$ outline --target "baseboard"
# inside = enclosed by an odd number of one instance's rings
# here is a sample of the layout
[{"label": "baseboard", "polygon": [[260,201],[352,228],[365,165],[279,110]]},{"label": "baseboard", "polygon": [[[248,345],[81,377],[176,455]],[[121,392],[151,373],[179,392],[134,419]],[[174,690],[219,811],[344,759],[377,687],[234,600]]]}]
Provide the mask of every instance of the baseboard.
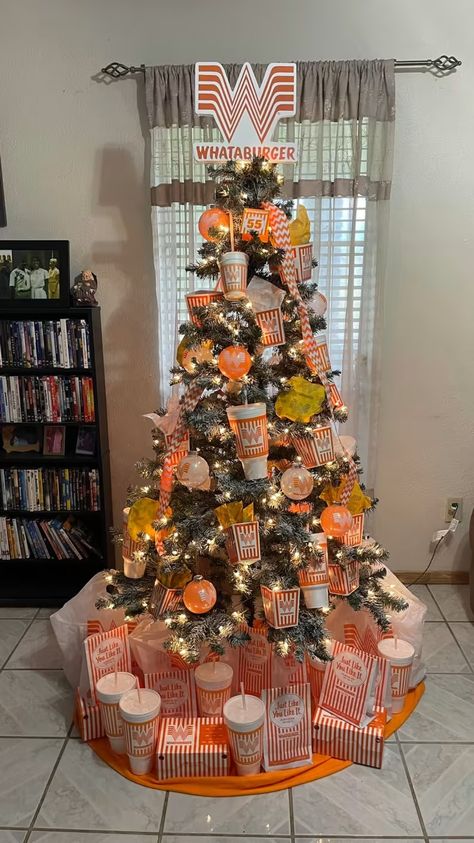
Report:
[{"label": "baseboard", "polygon": [[429,571],[425,573],[406,571],[394,571],[393,573],[404,583],[409,585],[415,582],[422,584],[465,584],[469,583],[469,571]]}]

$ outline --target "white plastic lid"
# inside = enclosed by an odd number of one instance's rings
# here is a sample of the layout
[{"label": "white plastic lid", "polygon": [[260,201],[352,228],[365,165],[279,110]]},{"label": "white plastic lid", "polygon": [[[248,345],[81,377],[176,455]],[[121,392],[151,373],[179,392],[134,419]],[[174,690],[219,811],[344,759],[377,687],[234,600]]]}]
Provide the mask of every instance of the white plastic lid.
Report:
[{"label": "white plastic lid", "polygon": [[195,668],[195,676],[196,684],[201,688],[205,690],[218,690],[226,688],[231,684],[233,675],[233,670],[231,666],[223,662],[206,662]]},{"label": "white plastic lid", "polygon": [[223,711],[224,720],[227,726],[235,731],[242,732],[248,732],[259,727],[264,722],[265,712],[265,706],[261,699],[251,695],[245,694],[245,710],[243,706],[242,695],[239,694],[233,697],[224,704]]},{"label": "white plastic lid", "polygon": [[161,698],[159,694],[153,690],[149,689],[140,689],[140,698],[136,688],[123,695],[119,703],[120,712],[124,720],[131,722],[142,722],[153,718],[159,714],[161,706]]},{"label": "white plastic lid", "polygon": [[115,703],[119,702],[123,694],[135,688],[136,684],[136,677],[132,674],[128,672],[113,672],[100,677],[97,681],[96,686],[96,690],[99,701],[105,703]]},{"label": "white plastic lid", "polygon": [[378,650],[380,655],[388,659],[392,662],[401,666],[411,664],[413,660],[415,652],[414,648],[409,642],[399,639],[390,638],[386,639],[382,639],[378,644]]}]

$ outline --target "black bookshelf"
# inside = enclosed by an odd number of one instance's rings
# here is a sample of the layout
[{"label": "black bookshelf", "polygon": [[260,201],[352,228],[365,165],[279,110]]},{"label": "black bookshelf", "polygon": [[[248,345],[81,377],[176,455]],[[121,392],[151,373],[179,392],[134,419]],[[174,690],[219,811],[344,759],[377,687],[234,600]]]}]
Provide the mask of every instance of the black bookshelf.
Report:
[{"label": "black bookshelf", "polygon": [[[75,594],[94,574],[113,563],[114,556],[110,536],[112,520],[110,473],[105,384],[100,315],[100,308],[72,307],[50,309],[37,307],[30,309],[16,309],[0,312],[0,323],[27,321],[54,322],[61,319],[85,320],[89,330],[91,364],[89,368],[78,368],[59,366],[0,365],[0,376],[83,376],[92,378],[95,415],[94,422],[78,421],[44,421],[0,422],[0,469],[95,469],[99,474],[99,507],[98,511],[65,509],[33,511],[0,507],[0,517],[40,520],[76,516],[94,537],[94,547],[99,555],[91,553],[81,560],[72,554],[66,559],[59,559],[52,555],[47,558],[0,559],[0,605],[22,605],[53,606],[60,605]],[[46,455],[37,452],[7,453],[3,448],[2,429],[7,424],[20,428],[24,425],[30,427],[63,426],[66,430],[64,455]],[[78,430],[83,427],[96,428],[95,455],[77,455],[73,450]]]}]

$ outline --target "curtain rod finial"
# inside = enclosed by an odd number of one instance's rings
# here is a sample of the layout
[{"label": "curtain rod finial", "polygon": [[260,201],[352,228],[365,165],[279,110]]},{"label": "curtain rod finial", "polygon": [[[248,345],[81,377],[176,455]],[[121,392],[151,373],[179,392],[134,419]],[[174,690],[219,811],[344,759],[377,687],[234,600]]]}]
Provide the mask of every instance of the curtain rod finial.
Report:
[{"label": "curtain rod finial", "polygon": [[108,65],[101,69],[101,73],[102,73],[116,79],[122,78],[130,74],[141,73],[145,73],[145,65],[143,64],[137,67],[135,66],[127,66],[120,62],[115,62],[115,61],[108,64]]}]

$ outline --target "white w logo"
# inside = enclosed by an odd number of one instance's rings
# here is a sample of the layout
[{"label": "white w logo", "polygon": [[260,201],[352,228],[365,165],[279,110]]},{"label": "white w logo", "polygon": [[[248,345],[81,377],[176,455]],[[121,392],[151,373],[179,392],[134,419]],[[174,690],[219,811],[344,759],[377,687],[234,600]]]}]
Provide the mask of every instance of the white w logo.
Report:
[{"label": "white w logo", "polygon": [[258,85],[250,63],[246,62],[242,67],[234,89],[232,91],[223,66],[219,63],[198,62],[196,66],[195,86],[196,114],[213,115],[216,122],[226,141],[238,143],[262,143],[270,137],[279,118],[294,116],[296,111],[296,65],[291,63],[273,63],[268,66],[261,85]]},{"label": "white w logo", "polygon": [[167,731],[169,743],[182,744],[192,744],[194,736],[194,728],[192,724],[186,725],[179,725],[169,724]]}]

